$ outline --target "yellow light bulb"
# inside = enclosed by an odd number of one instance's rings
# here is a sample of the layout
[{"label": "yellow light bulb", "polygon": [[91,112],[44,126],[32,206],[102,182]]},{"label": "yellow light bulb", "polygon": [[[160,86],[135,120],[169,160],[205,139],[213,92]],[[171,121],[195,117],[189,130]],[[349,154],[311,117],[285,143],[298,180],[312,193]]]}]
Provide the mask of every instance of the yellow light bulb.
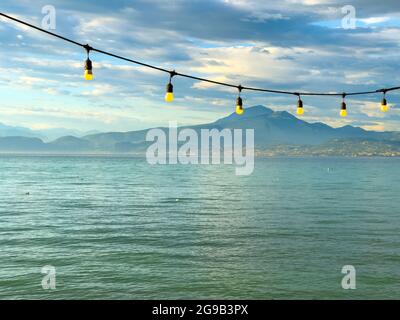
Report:
[{"label": "yellow light bulb", "polygon": [[169,82],[166,87],[165,101],[168,102],[173,102],[174,98],[173,90],[173,86],[171,82]]},{"label": "yellow light bulb", "polygon": [[381,107],[381,111],[385,113],[389,111],[389,107],[387,103],[387,101],[385,98],[382,100]]},{"label": "yellow light bulb", "polygon": [[85,63],[85,69],[84,76],[85,80],[89,80],[87,81],[93,80],[93,67],[92,62],[88,57]]},{"label": "yellow light bulb", "polygon": [[165,101],[168,102],[173,102],[174,98],[174,94],[171,92],[167,92],[165,96]]},{"label": "yellow light bulb", "polygon": [[92,70],[85,70],[84,76],[85,80],[89,81],[93,80],[94,76],[93,78],[93,74]]},{"label": "yellow light bulb", "polygon": [[347,106],[344,100],[345,99],[345,95],[343,93],[343,101],[341,105],[341,109],[340,114],[341,117],[346,117],[347,115]]},{"label": "yellow light bulb", "polygon": [[304,113],[303,103],[300,97],[300,95],[298,95],[299,98],[297,104],[297,114],[299,115],[303,115]]},{"label": "yellow light bulb", "polygon": [[243,106],[243,101],[241,97],[240,98],[240,94],[236,101],[236,109],[235,111],[237,115],[242,115],[244,111]]},{"label": "yellow light bulb", "polygon": [[299,115],[303,115],[304,113],[304,108],[302,107],[298,107],[297,110],[297,114]]},{"label": "yellow light bulb", "polygon": [[241,105],[237,105],[236,108],[236,114],[241,115],[244,113],[244,110],[242,106]]}]

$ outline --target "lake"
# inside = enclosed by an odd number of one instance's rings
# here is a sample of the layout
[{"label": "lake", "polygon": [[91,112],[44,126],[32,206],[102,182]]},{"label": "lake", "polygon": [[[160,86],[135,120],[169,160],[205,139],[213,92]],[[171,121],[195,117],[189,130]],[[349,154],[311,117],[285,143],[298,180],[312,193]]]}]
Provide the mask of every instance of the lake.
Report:
[{"label": "lake", "polygon": [[[290,299],[378,299],[399,298],[400,289],[400,158],[256,158],[254,173],[249,176],[235,176],[235,165],[177,165],[151,166],[142,158],[127,157],[41,156],[3,156],[0,161],[0,299]],[[356,270],[357,290],[344,290],[341,285],[344,265],[352,265]],[[41,270],[46,264],[56,268],[56,290],[44,290],[41,283],[43,276]]]}]

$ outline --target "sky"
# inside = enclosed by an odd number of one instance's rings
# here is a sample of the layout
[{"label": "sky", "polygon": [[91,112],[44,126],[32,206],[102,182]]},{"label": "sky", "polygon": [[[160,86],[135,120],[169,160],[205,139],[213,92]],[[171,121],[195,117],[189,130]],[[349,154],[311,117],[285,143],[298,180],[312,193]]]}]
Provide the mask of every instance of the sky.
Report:
[{"label": "sky", "polygon": [[[1,0],[0,11],[39,26],[45,16],[42,12],[43,6],[50,5],[56,9],[55,32],[91,46],[171,70],[240,85],[294,91],[340,92],[372,90],[400,85],[400,49],[400,2],[396,0],[353,0],[341,1],[319,0],[140,0],[95,1],[57,0]],[[68,128],[83,131],[128,131],[168,125],[168,121],[177,121],[179,125],[208,123],[234,112],[237,90],[177,77],[174,81],[175,102],[171,104],[164,102],[165,88],[169,75],[118,60],[96,53],[92,53],[95,80],[90,82],[83,80],[83,66],[86,55],[83,49],[4,19],[0,17],[0,123],[34,129]],[[400,94],[392,91],[387,97],[392,110],[386,114],[380,112],[381,95],[359,96],[347,99],[349,118],[339,118],[341,98],[335,97],[303,97],[305,114],[302,119],[311,122],[323,122],[333,126],[355,125],[370,130],[397,130],[400,123]],[[296,113],[296,97],[245,91],[242,95],[245,107],[261,104],[274,110]],[[355,9],[355,28],[348,27],[348,4]]]}]

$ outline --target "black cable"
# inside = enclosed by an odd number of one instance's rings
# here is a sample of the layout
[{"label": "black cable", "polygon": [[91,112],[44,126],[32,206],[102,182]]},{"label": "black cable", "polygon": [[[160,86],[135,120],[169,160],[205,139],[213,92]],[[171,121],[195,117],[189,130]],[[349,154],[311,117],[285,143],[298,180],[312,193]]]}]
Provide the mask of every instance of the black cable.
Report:
[{"label": "black cable", "polygon": [[223,82],[215,81],[210,79],[198,77],[165,69],[160,67],[141,62],[102,50],[91,47],[87,44],[83,44],[68,38],[38,27],[16,18],[0,12],[0,16],[11,20],[60,39],[84,48],[88,51],[93,51],[112,57],[149,68],[170,74],[170,76],[179,76],[203,82],[206,82],[218,85],[235,88],[242,90],[254,91],[272,93],[301,96],[346,96],[365,95],[379,93],[384,93],[396,90],[400,90],[400,87],[395,87],[384,89],[380,89],[372,91],[341,93],[305,92],[276,90],[242,86]]},{"label": "black cable", "polygon": [[64,37],[46,30],[35,26],[31,24],[18,19],[5,14],[0,12],[0,15],[6,18],[14,21],[29,27],[45,33],[56,37],[63,40],[74,44],[79,46],[84,47],[84,45],[77,42],[68,38]]}]

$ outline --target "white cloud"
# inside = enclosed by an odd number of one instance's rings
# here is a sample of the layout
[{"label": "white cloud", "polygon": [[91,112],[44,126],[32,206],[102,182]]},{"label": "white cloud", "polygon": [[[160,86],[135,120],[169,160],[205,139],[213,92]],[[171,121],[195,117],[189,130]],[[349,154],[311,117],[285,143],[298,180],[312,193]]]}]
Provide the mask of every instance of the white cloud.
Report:
[{"label": "white cloud", "polygon": [[[202,23],[198,31],[195,24],[188,24],[184,12],[194,4],[179,1],[167,4],[163,1],[152,1],[148,20],[139,5],[134,8],[121,8],[111,11],[105,6],[93,6],[96,10],[88,10],[80,6],[68,11],[59,6],[58,14],[63,16],[57,31],[80,41],[87,41],[94,45],[137,60],[224,82],[262,87],[297,90],[303,88],[319,91],[339,91],[345,88],[362,87],[378,87],[398,83],[397,68],[393,62],[398,60],[398,50],[394,50],[400,41],[398,28],[382,28],[351,31],[338,35],[337,30],[313,33],[314,29],[308,25],[324,16],[335,16],[342,1],[292,0],[280,1],[224,0],[229,10],[219,2],[215,14],[225,21],[223,25]],[[151,69],[119,61],[94,53],[95,81],[87,84],[82,81],[82,66],[85,55],[83,51],[24,27],[8,23],[1,26],[4,44],[1,48],[0,79],[3,88],[17,90],[24,93],[33,88],[36,95],[53,100],[57,98],[73,106],[76,98],[86,102],[83,107],[105,100],[116,108],[121,108],[122,102],[129,107],[125,115],[133,111],[126,102],[132,97],[132,105],[140,104],[134,98],[141,97],[151,106],[161,104],[164,86],[168,76]],[[206,115],[196,113],[212,105],[220,107],[218,112],[228,111],[236,94],[235,89],[183,79],[176,79],[177,113],[181,117],[213,117],[213,113]],[[357,102],[352,110],[352,118],[336,120],[337,110],[326,109],[324,104],[333,105],[329,97],[307,106],[309,119],[324,120],[336,124],[351,123],[357,116],[383,119],[378,107]],[[277,97],[265,99],[263,94],[244,92],[247,106],[256,101],[275,103],[275,108],[283,110],[294,110],[291,97]],[[364,10],[371,8],[362,22],[372,25],[385,22],[396,14],[395,9],[387,15],[381,11],[371,12],[375,5],[365,4]],[[21,10],[20,18],[40,25],[40,14],[35,15],[29,14],[29,1],[15,1],[28,11]],[[140,117],[149,123],[155,115],[149,111],[141,111]],[[237,19],[230,25],[224,17],[232,12]],[[241,35],[236,35],[235,28],[238,24],[245,32]],[[312,30],[308,35],[296,22],[304,21],[305,30]],[[162,119],[167,120],[172,114],[165,112]],[[120,116],[115,116],[115,124],[122,121]],[[286,27],[280,34],[279,26]],[[181,15],[179,20],[175,15],[178,11]],[[10,40],[4,30],[10,31]],[[355,1],[354,6],[365,2]],[[247,21],[257,21],[259,26]],[[197,13],[191,13],[195,20]]]},{"label": "white cloud", "polygon": [[93,83],[91,86],[91,90],[86,90],[81,93],[82,95],[86,96],[90,96],[94,97],[94,96],[98,97],[99,96],[109,96],[114,94],[117,90],[118,89],[114,86],[109,84],[101,84]]},{"label": "white cloud", "polygon": [[370,18],[358,19],[359,20],[366,24],[375,24],[385,22],[390,20],[390,17],[368,17]]}]

